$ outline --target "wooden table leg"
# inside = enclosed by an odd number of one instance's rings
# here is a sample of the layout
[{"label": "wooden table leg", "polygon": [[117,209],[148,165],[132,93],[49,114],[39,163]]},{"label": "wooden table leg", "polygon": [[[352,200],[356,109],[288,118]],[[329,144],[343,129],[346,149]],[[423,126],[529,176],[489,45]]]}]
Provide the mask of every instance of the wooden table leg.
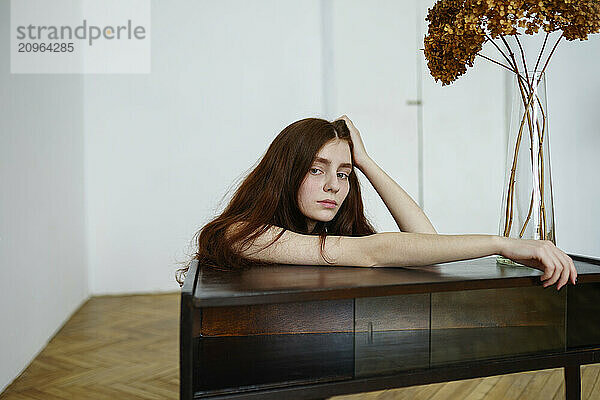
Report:
[{"label": "wooden table leg", "polygon": [[564,371],[565,387],[566,400],[581,400],[581,382],[580,365],[568,365],[564,367]]}]

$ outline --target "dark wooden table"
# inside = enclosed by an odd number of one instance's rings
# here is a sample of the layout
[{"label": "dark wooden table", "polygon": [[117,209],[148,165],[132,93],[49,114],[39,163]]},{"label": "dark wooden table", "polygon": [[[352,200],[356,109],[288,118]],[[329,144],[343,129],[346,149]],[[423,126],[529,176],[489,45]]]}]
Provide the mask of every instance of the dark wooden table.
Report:
[{"label": "dark wooden table", "polygon": [[600,259],[569,254],[578,270],[578,285],[569,284],[557,292],[556,285],[543,289],[540,282],[541,271],[531,268],[500,265],[491,257],[419,267],[375,268],[284,265],[232,272],[217,271],[192,263],[181,293],[180,353],[181,399],[317,399],[337,395],[560,367],[564,367],[567,399],[579,399],[581,388],[580,365],[600,362]]}]

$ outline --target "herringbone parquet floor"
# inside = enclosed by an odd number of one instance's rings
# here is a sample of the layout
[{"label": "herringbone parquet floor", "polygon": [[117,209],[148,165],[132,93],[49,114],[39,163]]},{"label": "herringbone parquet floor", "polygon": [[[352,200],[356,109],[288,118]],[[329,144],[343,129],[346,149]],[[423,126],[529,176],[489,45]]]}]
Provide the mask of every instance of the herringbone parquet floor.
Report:
[{"label": "herringbone parquet floor", "polygon": [[[179,357],[179,293],[171,294],[125,296],[113,297],[93,297],[82,306],[24,371],[0,396],[0,400],[35,400],[108,399],[112,400],[129,399],[178,399],[179,381],[178,361]],[[349,395],[333,397],[329,400],[390,400],[409,399],[413,400],[480,399],[564,399],[563,373],[561,368],[522,373]],[[582,399],[600,400],[600,364],[582,366]]]},{"label": "herringbone parquet floor", "polygon": [[92,297],[79,309],[21,375],[0,395],[0,399],[34,399],[39,400],[90,399],[177,399],[179,392],[179,341],[178,334],[179,312],[179,294],[149,295]]}]

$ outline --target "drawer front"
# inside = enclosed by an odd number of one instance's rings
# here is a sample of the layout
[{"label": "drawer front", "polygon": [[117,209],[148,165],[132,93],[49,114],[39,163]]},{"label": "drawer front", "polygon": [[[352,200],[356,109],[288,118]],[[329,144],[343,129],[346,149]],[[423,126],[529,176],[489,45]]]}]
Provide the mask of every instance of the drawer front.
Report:
[{"label": "drawer front", "polygon": [[202,320],[200,326],[200,335],[196,337],[199,349],[196,359],[195,393],[214,394],[273,387],[351,379],[354,371],[353,333],[354,299],[335,300],[206,308],[202,309]]},{"label": "drawer front", "polygon": [[558,292],[554,289],[538,286],[532,287],[490,289],[432,293],[431,320],[431,366],[449,363],[552,351],[564,351],[566,347],[566,289]]}]

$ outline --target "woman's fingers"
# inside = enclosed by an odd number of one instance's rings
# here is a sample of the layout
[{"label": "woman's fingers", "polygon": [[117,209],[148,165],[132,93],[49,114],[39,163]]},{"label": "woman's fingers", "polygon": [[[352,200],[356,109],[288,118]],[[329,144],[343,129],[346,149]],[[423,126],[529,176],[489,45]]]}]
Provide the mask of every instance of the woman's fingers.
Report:
[{"label": "woman's fingers", "polygon": [[[549,269],[547,272],[552,275],[547,280],[547,282],[542,286],[546,287],[550,286],[557,282],[560,278],[563,271],[563,267],[561,262],[551,249],[551,245],[547,245],[543,250],[544,256],[544,263],[548,265]],[[545,273],[544,276],[548,276]]]},{"label": "woman's fingers", "polygon": [[569,269],[569,274],[565,283],[566,285],[569,280],[572,284],[576,284],[576,282],[577,272],[572,259],[565,253],[561,251],[560,254],[564,260],[565,266],[566,264],[568,271]]},{"label": "woman's fingers", "polygon": [[569,277],[571,273],[571,269],[570,266],[564,257],[560,256],[562,257],[560,257],[563,269],[561,275],[560,279],[557,286],[557,290],[560,290],[563,286],[567,284]]},{"label": "woman's fingers", "polygon": [[[572,260],[560,250],[553,245],[549,245],[545,249],[547,258],[551,266],[548,268],[548,272],[552,275],[544,285],[546,287],[557,283],[557,290],[559,290],[568,283],[570,276],[573,283],[576,275],[576,271]],[[549,275],[548,273],[543,275]]]},{"label": "woman's fingers", "polygon": [[360,134],[359,130],[355,127],[352,121],[345,115],[344,115],[335,120],[344,120],[349,131],[351,140],[353,145],[353,156],[355,165],[360,169],[362,169],[362,166],[365,161],[368,160],[368,155]]},{"label": "woman's fingers", "polygon": [[560,281],[564,274],[564,266],[562,261],[554,248],[550,245],[548,249],[548,252],[553,261],[555,268],[554,272],[550,280],[551,284],[557,283],[557,290],[560,286]]},{"label": "woman's fingers", "polygon": [[574,276],[576,275],[576,271],[573,263],[570,257],[560,250],[557,247],[554,252],[555,254],[562,264],[563,268],[559,282],[557,286],[557,290],[558,290],[568,283],[570,277],[574,285]]},{"label": "woman's fingers", "polygon": [[550,285],[553,276],[555,271],[555,264],[553,259],[541,243],[540,243],[536,250],[536,258],[541,266],[543,273],[540,279],[545,284],[542,286],[546,287]]},{"label": "woman's fingers", "polygon": [[553,285],[559,278],[562,271],[558,263],[550,256],[549,255],[549,259],[548,263],[551,265],[549,269],[551,275],[550,277],[546,279],[546,282],[542,286],[547,287]]},{"label": "woman's fingers", "polygon": [[571,257],[569,257],[569,261],[573,272],[572,276],[572,280],[573,284],[576,284],[577,280],[577,278],[578,274],[573,261]]}]

